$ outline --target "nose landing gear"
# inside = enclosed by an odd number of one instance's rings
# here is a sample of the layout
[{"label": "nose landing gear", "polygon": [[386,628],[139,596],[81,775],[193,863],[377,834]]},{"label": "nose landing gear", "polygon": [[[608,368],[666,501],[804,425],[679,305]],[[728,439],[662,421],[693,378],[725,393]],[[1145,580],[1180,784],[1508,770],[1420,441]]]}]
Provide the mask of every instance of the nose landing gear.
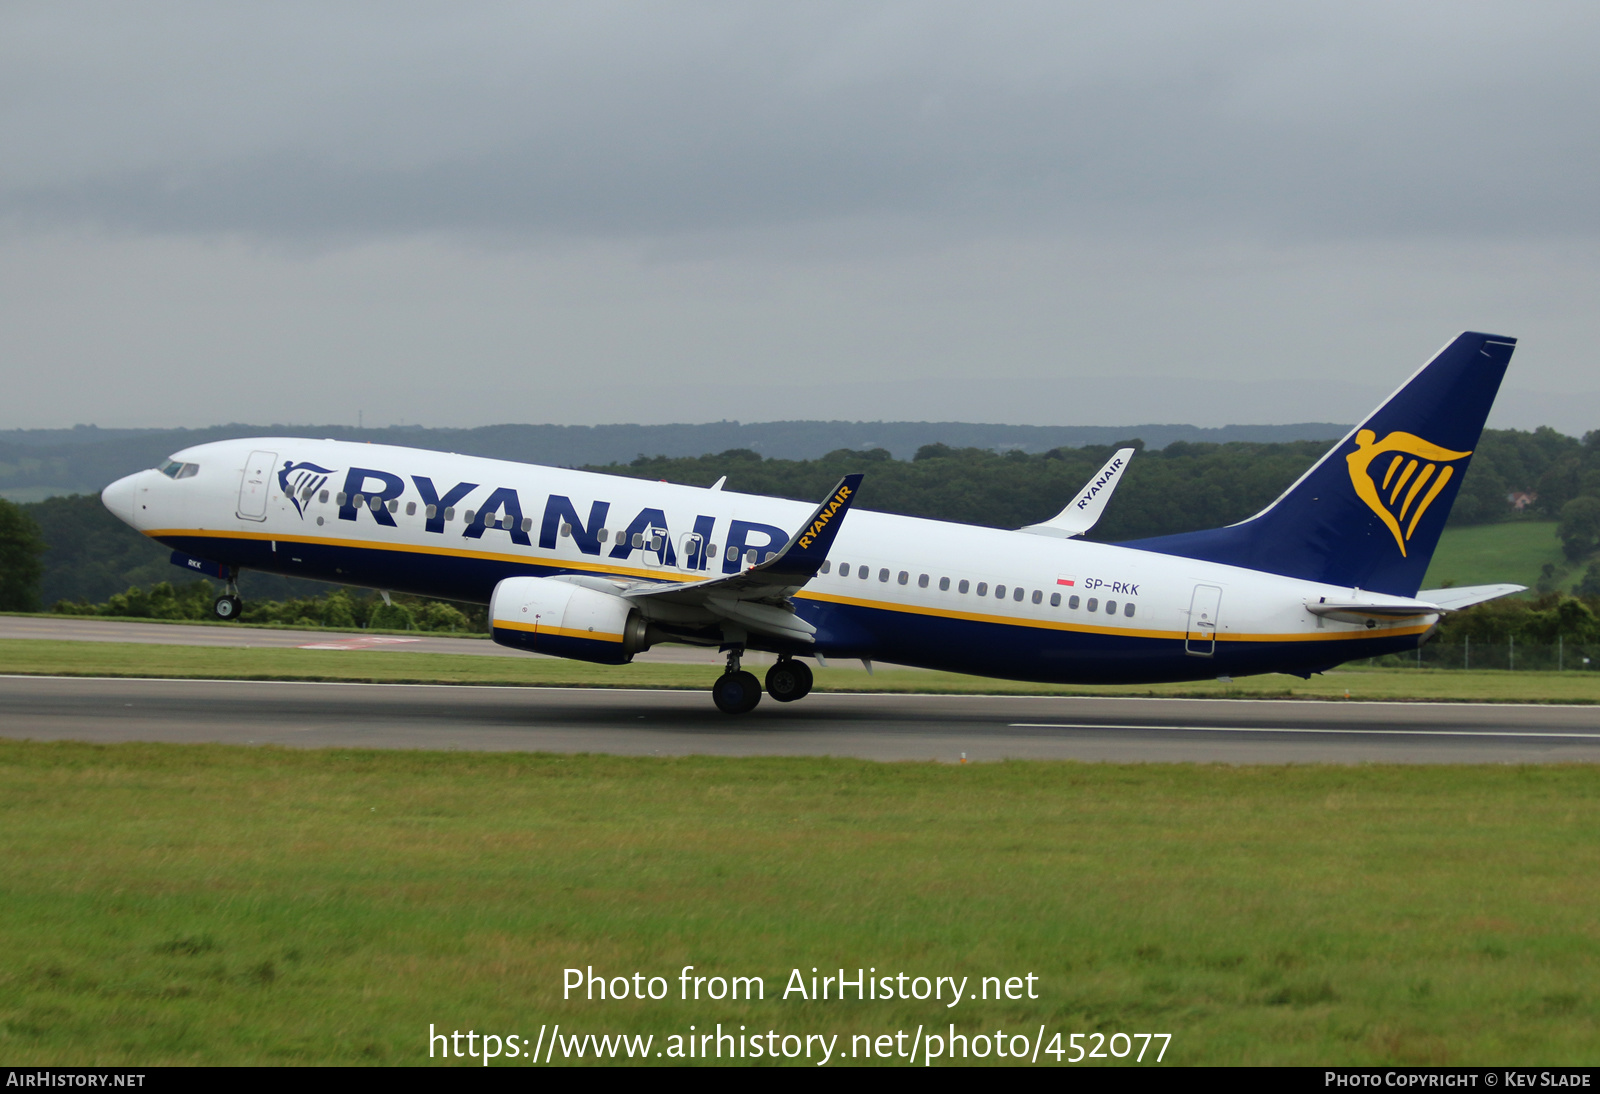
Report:
[{"label": "nose landing gear", "polygon": [[236,582],[237,578],[237,569],[231,569],[223,594],[213,602],[213,614],[218,620],[227,621],[236,620],[243,607]]}]

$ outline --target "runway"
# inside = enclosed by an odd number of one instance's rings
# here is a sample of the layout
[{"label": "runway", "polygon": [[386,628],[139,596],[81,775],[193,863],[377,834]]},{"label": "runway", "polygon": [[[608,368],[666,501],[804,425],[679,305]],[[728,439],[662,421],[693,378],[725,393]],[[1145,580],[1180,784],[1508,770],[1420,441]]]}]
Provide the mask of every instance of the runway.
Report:
[{"label": "runway", "polygon": [[789,706],[766,699],[752,714],[733,719],[715,711],[706,692],[118,679],[0,676],[0,737],[41,740],[211,742],[255,745],[503,751],[600,752],[625,755],[834,756],[886,761],[1045,759],[1130,762],[1311,763],[1513,763],[1600,762],[1600,710],[1595,707],[1122,698],[816,694]]},{"label": "runway", "polygon": [[[245,648],[357,649],[401,653],[435,653],[541,659],[545,656],[499,646],[482,635],[455,636],[446,634],[376,635],[361,631],[254,627],[235,625],[124,621],[71,616],[0,616],[0,639],[20,639]],[[637,655],[638,663],[664,663],[721,664],[724,657],[713,650],[668,645]],[[749,654],[746,662],[753,665],[770,664],[775,658],[764,654]]]}]

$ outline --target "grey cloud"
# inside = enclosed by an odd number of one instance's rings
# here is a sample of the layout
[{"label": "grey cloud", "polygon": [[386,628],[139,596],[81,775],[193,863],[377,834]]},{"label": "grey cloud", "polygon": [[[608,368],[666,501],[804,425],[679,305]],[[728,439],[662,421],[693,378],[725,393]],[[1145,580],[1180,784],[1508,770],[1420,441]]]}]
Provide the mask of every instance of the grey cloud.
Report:
[{"label": "grey cloud", "polygon": [[1230,229],[1284,236],[1590,234],[1600,227],[1592,194],[1600,146],[1592,133],[1600,104],[1592,63],[1600,10],[1584,5],[1236,5],[796,5],[174,6],[162,9],[7,8],[0,23],[0,123],[0,212],[35,223],[90,223],[139,231],[337,238],[445,231],[487,235],[674,235],[873,217],[910,217],[949,231],[1028,231],[1041,225],[1155,232]]}]

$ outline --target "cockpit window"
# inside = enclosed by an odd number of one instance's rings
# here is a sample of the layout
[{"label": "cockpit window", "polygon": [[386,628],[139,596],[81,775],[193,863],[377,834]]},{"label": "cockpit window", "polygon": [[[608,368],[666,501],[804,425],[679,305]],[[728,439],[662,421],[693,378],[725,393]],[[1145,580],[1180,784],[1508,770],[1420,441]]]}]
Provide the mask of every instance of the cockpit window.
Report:
[{"label": "cockpit window", "polygon": [[182,479],[192,477],[198,473],[199,467],[196,463],[185,463],[170,459],[163,463],[159,469],[161,473],[172,479]]}]

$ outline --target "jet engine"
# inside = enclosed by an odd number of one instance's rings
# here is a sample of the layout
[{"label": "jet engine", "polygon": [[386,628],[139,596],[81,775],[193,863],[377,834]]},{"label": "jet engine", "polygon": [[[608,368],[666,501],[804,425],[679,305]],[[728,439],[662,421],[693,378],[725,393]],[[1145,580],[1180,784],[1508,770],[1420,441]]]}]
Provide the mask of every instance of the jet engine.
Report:
[{"label": "jet engine", "polygon": [[499,581],[492,594],[489,611],[493,641],[509,647],[573,659],[608,664],[630,663],[634,654],[650,647],[647,625],[636,607],[622,597],[553,578],[515,577]]}]

